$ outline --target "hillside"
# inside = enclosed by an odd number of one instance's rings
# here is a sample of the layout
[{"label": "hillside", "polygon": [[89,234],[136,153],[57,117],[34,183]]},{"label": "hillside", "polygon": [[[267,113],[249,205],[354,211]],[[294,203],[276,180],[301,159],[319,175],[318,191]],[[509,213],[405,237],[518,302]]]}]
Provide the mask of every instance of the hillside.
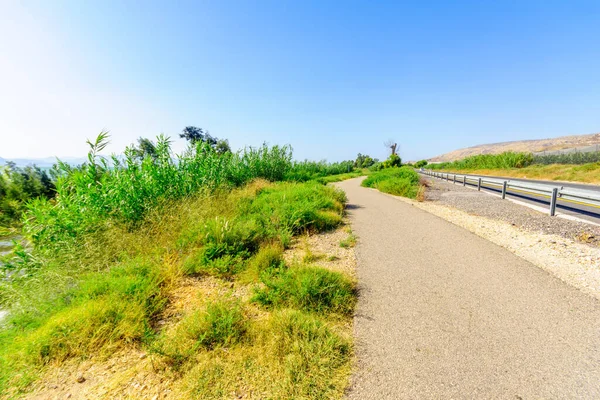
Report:
[{"label": "hillside", "polygon": [[429,162],[445,162],[458,160],[470,156],[481,154],[497,154],[508,151],[523,152],[533,152],[531,153],[554,151],[582,148],[596,145],[600,145],[600,132],[593,134],[566,136],[548,139],[528,140],[485,144],[456,150],[431,158]]}]

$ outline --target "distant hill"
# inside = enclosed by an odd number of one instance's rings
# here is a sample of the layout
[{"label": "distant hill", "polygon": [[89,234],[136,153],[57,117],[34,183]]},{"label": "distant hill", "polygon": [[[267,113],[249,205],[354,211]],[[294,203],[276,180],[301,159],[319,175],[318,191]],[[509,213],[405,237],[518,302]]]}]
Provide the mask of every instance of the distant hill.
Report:
[{"label": "distant hill", "polygon": [[600,132],[594,134],[565,136],[556,138],[546,139],[505,142],[490,144],[484,144],[457,150],[429,159],[430,162],[445,162],[458,160],[470,156],[482,154],[497,154],[508,151],[537,153],[548,152],[561,151],[581,148],[582,151],[589,151],[595,149],[597,145],[600,149]]},{"label": "distant hill", "polygon": [[[51,157],[31,159],[18,158],[14,159],[7,159],[0,157],[0,166],[5,164],[10,161],[14,162],[18,167],[22,167],[34,164],[39,167],[46,168],[52,167],[57,161],[57,157]],[[77,157],[65,157],[59,159],[62,161],[72,165],[77,165],[81,164],[87,160],[85,158]]]}]

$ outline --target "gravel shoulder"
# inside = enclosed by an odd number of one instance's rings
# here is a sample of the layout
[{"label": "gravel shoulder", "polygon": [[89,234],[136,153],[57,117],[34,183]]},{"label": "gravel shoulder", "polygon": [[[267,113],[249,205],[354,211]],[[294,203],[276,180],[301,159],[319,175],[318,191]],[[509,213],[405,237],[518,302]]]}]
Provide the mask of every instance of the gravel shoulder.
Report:
[{"label": "gravel shoulder", "polygon": [[[336,184],[347,192],[350,206],[349,216],[358,239],[356,250],[360,296],[354,323],[357,342],[357,366],[348,396],[352,399],[449,398],[600,398],[600,302],[486,238],[482,232],[472,233],[458,225],[461,217],[473,225],[489,227],[485,232],[493,232],[496,226],[481,222],[494,220],[437,204],[412,202],[359,186],[360,178]],[[451,223],[433,214],[432,209],[442,214],[442,209],[455,219]],[[520,241],[518,232],[511,233]]]}]

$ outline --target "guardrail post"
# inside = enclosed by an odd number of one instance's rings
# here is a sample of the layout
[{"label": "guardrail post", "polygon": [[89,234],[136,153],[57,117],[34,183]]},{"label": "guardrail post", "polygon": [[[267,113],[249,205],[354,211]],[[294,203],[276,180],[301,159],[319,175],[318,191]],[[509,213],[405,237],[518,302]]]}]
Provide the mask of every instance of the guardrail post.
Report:
[{"label": "guardrail post", "polygon": [[453,177],[453,184],[456,184],[456,174],[454,174]]},{"label": "guardrail post", "polygon": [[553,188],[552,193],[551,201],[550,206],[550,216],[555,216],[556,208],[558,193],[558,188]]},{"label": "guardrail post", "polygon": [[505,199],[506,195],[507,187],[507,181],[504,181],[503,184],[502,195],[502,199]]},{"label": "guardrail post", "polygon": [[463,182],[463,186],[466,186],[466,176],[463,175],[463,181],[462,184]]},{"label": "guardrail post", "polygon": [[449,182],[449,174],[446,174],[446,181]]},{"label": "guardrail post", "polygon": [[478,191],[479,191],[481,190],[482,178],[478,178]]}]

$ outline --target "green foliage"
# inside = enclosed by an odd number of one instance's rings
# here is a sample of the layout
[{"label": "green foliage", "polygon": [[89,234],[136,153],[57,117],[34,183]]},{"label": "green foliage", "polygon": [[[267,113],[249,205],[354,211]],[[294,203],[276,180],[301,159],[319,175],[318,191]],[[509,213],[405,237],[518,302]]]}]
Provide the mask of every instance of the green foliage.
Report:
[{"label": "green foliage", "polygon": [[429,164],[427,160],[421,160],[419,161],[418,161],[413,165],[417,168],[421,168]]},{"label": "green foliage", "polygon": [[377,162],[377,161],[370,157],[370,156],[359,153],[354,163],[354,166],[359,169],[364,168],[368,168],[370,167]]},{"label": "green foliage", "polygon": [[534,161],[534,156],[530,153],[505,152],[500,154],[486,154],[471,156],[458,161],[436,164],[429,164],[428,168],[435,169],[499,169],[522,168],[531,165]]},{"label": "green foliage", "polygon": [[256,289],[253,300],[265,306],[280,307],[294,307],[308,311],[323,312],[335,312],[343,314],[351,313],[354,307],[355,289],[351,281],[340,273],[331,271],[318,267],[295,267],[281,270],[272,273],[263,273],[261,279],[265,287]]},{"label": "green foliage", "polygon": [[54,197],[55,193],[55,188],[54,183],[46,171],[36,166],[29,166],[22,168],[17,167],[14,163],[8,163],[8,166],[0,166],[0,226],[10,226],[18,223],[22,214],[25,210],[25,204],[32,199],[40,197],[47,199]]},{"label": "green foliage", "polygon": [[154,160],[158,157],[155,143],[149,139],[140,137],[138,138],[138,142],[137,146],[132,146],[131,148],[132,152],[138,160],[143,160],[144,158],[149,157]]},{"label": "green foliage", "polygon": [[400,167],[401,165],[401,159],[399,155],[395,154],[391,154],[387,160],[383,162],[383,167],[386,168]]},{"label": "green foliage", "polygon": [[533,164],[549,165],[552,164],[578,164],[576,165],[591,163],[596,163],[600,162],[600,152],[571,152],[573,153],[568,153],[548,155],[544,155],[538,154],[533,157]]},{"label": "green foliage", "polygon": [[290,181],[303,182],[329,176],[349,173],[354,171],[354,161],[345,161],[333,163],[328,163],[324,161],[317,162],[305,160],[300,162],[294,162],[291,168],[286,175],[285,179]]},{"label": "green foliage", "polygon": [[49,363],[75,357],[83,358],[99,354],[109,354],[111,350],[124,344],[142,340],[149,332],[151,321],[163,308],[166,302],[160,291],[161,279],[151,264],[134,259],[115,267],[106,273],[91,273],[82,277],[79,284],[54,299],[40,299],[40,312],[33,314],[27,313],[14,315],[8,322],[8,329],[0,331],[0,389],[9,385],[22,385],[29,375],[14,375],[14,371],[20,371],[31,367],[35,371]]},{"label": "green foliage", "polygon": [[[266,393],[319,397],[342,392],[350,366],[351,342],[333,330],[329,321],[351,316],[356,296],[353,282],[341,274],[314,267],[287,268],[281,252],[295,234],[330,229],[341,223],[346,198],[342,191],[315,182],[299,183],[292,182],[268,183],[286,178],[293,167],[290,147],[248,148],[236,154],[219,153],[206,142],[198,141],[179,157],[171,155],[169,139],[160,136],[154,145],[155,152],[126,150],[124,160],[101,158],[98,153],[108,145],[108,135],[102,133],[91,145],[86,164],[74,168],[60,162],[57,168],[56,199],[41,197],[29,201],[25,231],[36,245],[31,249],[17,246],[0,272],[11,268],[11,279],[0,279],[0,305],[12,310],[0,334],[0,392],[16,397],[29,389],[32,381],[67,360],[108,357],[128,345],[152,351],[165,368],[175,367],[187,378],[210,383],[209,391],[238,381],[235,377],[252,367],[259,376],[266,370],[278,379],[277,388],[265,380]],[[191,280],[212,282],[234,291],[239,286],[263,284],[262,295],[270,308],[259,311],[266,319],[255,321],[256,304],[246,316],[242,295],[235,301],[228,299],[201,299],[201,307],[175,315],[170,314],[177,285]],[[219,375],[210,371],[212,363],[229,362],[227,368],[237,368],[238,375]],[[302,309],[315,315],[292,310],[274,311],[278,306]],[[237,360],[226,360],[229,354],[244,354]]]},{"label": "green foliage", "polygon": [[249,148],[237,154],[219,154],[207,143],[199,140],[182,155],[172,158],[169,138],[160,135],[155,146],[156,157],[146,157],[140,161],[134,149],[128,148],[125,152],[126,158],[123,162],[113,155],[111,168],[106,160],[96,154],[108,144],[108,135],[100,135],[96,141],[90,144],[88,162],[79,168],[73,169],[63,164],[59,165],[60,175],[56,183],[57,197],[55,203],[40,199],[30,203],[25,231],[37,245],[45,246],[76,238],[81,233],[93,231],[100,220],[111,219],[118,223],[134,225],[141,222],[149,211],[166,200],[172,200],[192,195],[201,191],[209,191],[224,186],[238,186],[257,178],[263,178],[272,181],[281,180],[291,166],[291,149],[287,147],[271,147]]},{"label": "green foliage", "polygon": [[405,197],[416,198],[419,192],[419,175],[410,167],[403,167],[399,168],[391,168],[372,173],[362,182],[362,186],[375,188],[383,192]]}]

